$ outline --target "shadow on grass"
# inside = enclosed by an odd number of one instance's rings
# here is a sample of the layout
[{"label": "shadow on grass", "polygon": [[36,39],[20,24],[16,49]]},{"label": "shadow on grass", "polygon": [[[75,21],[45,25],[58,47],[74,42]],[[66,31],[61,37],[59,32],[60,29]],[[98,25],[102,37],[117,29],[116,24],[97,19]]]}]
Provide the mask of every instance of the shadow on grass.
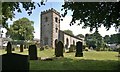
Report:
[{"label": "shadow on grass", "polygon": [[94,71],[93,70],[101,71],[105,70],[109,71],[118,70],[120,69],[120,61],[110,60],[90,60],[86,59],[88,60],[83,59],[79,59],[75,60],[77,59],[73,60],[75,59],[66,58],[63,58],[59,59],[55,59],[52,61],[47,61],[33,60],[35,61],[31,60],[30,63],[30,71],[38,71],[43,70],[44,71],[48,70],[53,71],[60,70],[58,71],[69,70],[73,70],[88,71],[92,71],[90,70]]}]

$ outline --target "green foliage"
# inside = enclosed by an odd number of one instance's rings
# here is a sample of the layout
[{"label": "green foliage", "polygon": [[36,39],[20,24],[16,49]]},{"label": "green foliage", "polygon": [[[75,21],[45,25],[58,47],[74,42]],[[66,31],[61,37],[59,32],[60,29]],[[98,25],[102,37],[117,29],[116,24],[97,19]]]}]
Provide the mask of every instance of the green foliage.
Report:
[{"label": "green foliage", "polygon": [[86,34],[85,37],[86,45],[88,46],[97,47],[98,49],[102,47],[103,43],[102,36],[98,33],[100,32],[96,31],[92,34]]},{"label": "green foliage", "polygon": [[64,10],[64,14],[61,15],[64,17],[67,15],[68,10],[71,10],[72,12],[72,19],[70,23],[70,25],[74,25],[75,22],[76,24],[76,20],[79,20],[78,26],[79,25],[83,23],[84,24],[83,27],[84,28],[90,27],[90,31],[94,30],[92,29],[94,28],[98,29],[102,24],[108,31],[110,27],[111,29],[111,27],[113,24],[115,28],[119,28],[118,27],[120,24],[119,16],[120,12],[120,8],[119,10],[120,5],[119,2],[65,2],[63,6],[62,4],[63,9],[61,10]]},{"label": "green foliage", "polygon": [[78,34],[77,37],[84,38],[84,35],[82,34]]},{"label": "green foliage", "polygon": [[72,31],[70,30],[64,30],[65,33],[72,35],[74,35]]},{"label": "green foliage", "polygon": [[110,36],[109,35],[105,35],[105,37],[103,37],[105,43],[108,43],[106,44],[110,43]]},{"label": "green foliage", "polygon": [[[2,7],[1,7],[0,8],[2,8],[2,15],[3,15],[2,18],[2,22],[3,28],[4,26],[7,30],[8,28],[8,24],[5,22],[9,19],[12,20],[13,19],[15,15],[15,11],[19,12],[17,13],[22,13],[22,11],[20,7],[20,3],[22,6],[22,8],[24,8],[28,15],[32,14],[32,10],[34,10],[37,6],[37,4],[40,8],[40,6],[45,4],[43,3],[44,1],[44,0],[43,0],[39,3],[31,2],[18,2],[20,1],[16,2],[18,1],[14,2],[2,2],[1,6],[2,5]],[[0,10],[0,12],[1,12],[1,11]],[[1,20],[0,19],[0,21],[1,21]]]},{"label": "green foliage", "polygon": [[9,37],[12,38],[14,40],[32,40],[34,36],[33,33],[34,32],[33,21],[28,20],[30,19],[24,18],[20,18],[22,19],[16,20],[17,21],[13,22],[13,26],[12,24],[7,32],[7,35],[11,36]]},{"label": "green foliage", "polygon": [[110,37],[110,43],[112,44],[116,44],[114,43],[119,44],[120,44],[120,33],[116,33],[118,34],[112,34]]}]

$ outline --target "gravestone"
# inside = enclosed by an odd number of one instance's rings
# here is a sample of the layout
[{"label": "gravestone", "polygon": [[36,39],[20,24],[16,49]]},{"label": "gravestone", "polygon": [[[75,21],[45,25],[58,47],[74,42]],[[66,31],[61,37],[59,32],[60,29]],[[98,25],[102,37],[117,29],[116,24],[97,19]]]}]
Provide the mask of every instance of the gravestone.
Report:
[{"label": "gravestone", "polygon": [[57,52],[57,44],[58,42],[56,38],[55,43],[55,56]]},{"label": "gravestone", "polygon": [[80,41],[76,43],[76,52],[75,57],[83,57],[83,53],[82,46],[83,48],[82,43],[82,41],[81,43]]},{"label": "gravestone", "polygon": [[20,47],[20,52],[23,52],[23,44],[21,44]]},{"label": "gravestone", "polygon": [[69,50],[69,52],[73,52],[75,47],[75,46],[71,44]]},{"label": "gravestone", "polygon": [[23,55],[12,53],[6,53],[8,54],[3,54],[2,57],[2,72],[14,71],[18,72],[16,71],[24,71],[22,72],[26,71],[24,72],[29,72],[29,60],[28,55]]},{"label": "gravestone", "polygon": [[12,47],[11,42],[8,42],[7,45],[7,50],[6,48],[7,52],[8,53],[12,53]]},{"label": "gravestone", "polygon": [[63,57],[63,49],[64,47],[62,42],[60,40],[57,44],[55,51],[56,58],[57,57],[61,57],[59,56]]},{"label": "gravestone", "polygon": [[29,52],[30,60],[37,60],[38,59],[37,54],[37,49],[36,45],[30,45],[29,48]]}]

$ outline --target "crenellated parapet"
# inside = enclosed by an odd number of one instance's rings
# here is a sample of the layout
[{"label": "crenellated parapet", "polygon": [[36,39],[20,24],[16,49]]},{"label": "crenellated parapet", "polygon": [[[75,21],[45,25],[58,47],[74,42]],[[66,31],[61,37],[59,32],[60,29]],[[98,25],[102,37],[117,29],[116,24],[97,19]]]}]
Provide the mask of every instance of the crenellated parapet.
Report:
[{"label": "crenellated parapet", "polygon": [[60,16],[60,13],[54,9],[52,8],[48,10],[46,10],[41,12],[41,14],[45,14],[49,12],[53,12]]}]

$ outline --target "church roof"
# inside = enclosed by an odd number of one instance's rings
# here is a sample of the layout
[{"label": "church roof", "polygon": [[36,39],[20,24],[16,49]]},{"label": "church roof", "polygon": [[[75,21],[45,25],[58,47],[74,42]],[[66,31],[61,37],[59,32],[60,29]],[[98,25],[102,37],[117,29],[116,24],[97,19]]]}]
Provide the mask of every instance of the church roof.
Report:
[{"label": "church roof", "polygon": [[65,31],[59,30],[65,34],[77,39],[81,40],[83,40],[77,37],[78,36],[71,35],[67,33],[63,32]]}]

